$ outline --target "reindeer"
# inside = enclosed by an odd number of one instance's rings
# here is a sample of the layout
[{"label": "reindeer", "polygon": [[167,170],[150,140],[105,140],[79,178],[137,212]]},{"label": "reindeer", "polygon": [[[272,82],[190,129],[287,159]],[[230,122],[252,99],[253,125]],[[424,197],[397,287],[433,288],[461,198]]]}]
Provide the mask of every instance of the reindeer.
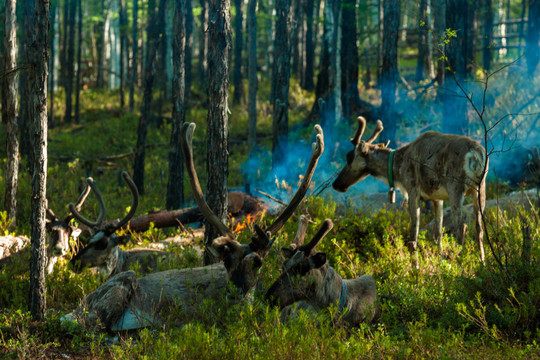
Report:
[{"label": "reindeer", "polygon": [[288,249],[283,247],[282,251],[286,258],[283,267],[283,272],[267,291],[265,297],[272,305],[280,305],[284,311],[289,305],[300,301],[300,306],[305,309],[311,309],[319,311],[333,305],[337,306],[338,322],[345,322],[352,326],[357,325],[364,321],[371,321],[375,313],[375,301],[377,297],[376,285],[372,276],[367,274],[355,279],[349,279],[345,280],[328,264],[326,254],[315,250],[317,245],[332,228],[333,224],[330,219],[326,219],[319,230],[308,245],[303,245],[307,225],[301,217],[296,238]]},{"label": "reindeer", "polygon": [[204,198],[193,163],[192,137],[196,125],[192,123],[183,125],[181,140],[187,170],[196,201],[209,226],[215,226],[221,235],[207,245],[209,251],[224,262],[191,269],[176,269],[150,274],[138,279],[132,271],[123,272],[114,276],[85,298],[81,306],[72,313],[66,316],[63,320],[76,319],[94,327],[98,320],[109,330],[115,331],[139,328],[160,322],[158,312],[172,305],[180,306],[187,316],[195,311],[195,305],[205,298],[238,300],[243,298],[250,297],[258,279],[258,273],[273,243],[270,239],[280,230],[293,213],[307,192],[318,161],[324,149],[323,134],[320,126],[314,126],[318,134],[312,149],[312,153],[306,173],[297,191],[288,205],[271,225],[264,230],[255,224],[255,233],[249,244],[243,244],[237,241],[235,235],[209,207]]},{"label": "reindeer", "polygon": [[160,260],[167,260],[170,256],[170,252],[140,248],[123,251],[119,246],[128,243],[130,235],[118,236],[114,233],[127,224],[134,215],[138,207],[139,197],[138,190],[126,171],[121,174],[132,193],[132,202],[130,210],[126,216],[119,221],[103,225],[106,214],[106,208],[100,191],[92,178],[87,178],[88,187],[92,189],[96,196],[100,207],[98,219],[94,222],[82,216],[73,204],[69,205],[72,214],[78,221],[92,229],[93,236],[89,239],[88,244],[74,255],[70,262],[74,271],[79,272],[88,267],[97,267],[99,272],[103,277],[107,278],[128,270],[138,263],[141,273],[148,273],[157,269]]},{"label": "reindeer", "polygon": [[[69,239],[72,238],[76,240],[82,231],[77,227],[71,224],[71,221],[74,217],[71,211],[66,217],[62,219],[57,216],[50,208],[47,208],[46,213],[47,248],[47,274],[52,273],[55,265],[60,258],[65,256],[70,248]],[[24,248],[30,243],[30,239],[23,236],[12,237],[11,235],[0,239],[0,248],[2,248],[2,244],[6,243],[4,251],[0,251],[3,253],[0,257],[0,268],[11,262],[11,258],[15,253]],[[80,210],[86,199],[91,189],[87,184],[81,193],[74,207],[76,210]]]},{"label": "reindeer", "polygon": [[408,201],[408,211],[411,221],[409,237],[407,245],[413,257],[413,264],[418,268],[417,242],[419,229],[420,199],[433,200],[433,210],[436,218],[435,239],[442,248],[443,201],[450,200],[452,215],[451,231],[461,245],[463,242],[466,227],[462,213],[464,197],[472,194],[476,225],[476,238],[480,251],[480,259],[484,262],[482,215],[485,205],[485,180],[488,169],[488,160],[486,152],[479,142],[465,136],[446,134],[430,131],[424,133],[411,143],[395,150],[389,149],[388,144],[372,144],[383,129],[382,121],[378,120],[373,135],[366,141],[361,140],[366,124],[364,117],[358,117],[359,126],[352,141],[355,149],[347,154],[347,162],[332,185],[335,190],[345,192],[354,184],[371,175],[389,184],[392,192],[394,187],[400,189]]}]

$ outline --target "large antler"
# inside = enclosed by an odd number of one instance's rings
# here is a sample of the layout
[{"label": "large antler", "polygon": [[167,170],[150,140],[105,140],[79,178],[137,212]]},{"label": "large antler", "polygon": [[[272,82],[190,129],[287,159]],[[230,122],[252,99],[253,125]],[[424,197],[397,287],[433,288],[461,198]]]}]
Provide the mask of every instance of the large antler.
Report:
[{"label": "large antler", "polygon": [[327,234],[333,227],[333,223],[330,219],[326,219],[323,223],[318,231],[310,242],[306,245],[300,246],[298,250],[303,251],[306,256],[309,256],[314,249],[318,244]]},{"label": "large antler", "polygon": [[114,231],[124,226],[134,215],[137,209],[139,201],[139,194],[136,186],[126,171],[123,171],[121,174],[123,178],[126,182],[131,191],[132,195],[132,202],[130,210],[126,216],[117,222],[111,230],[114,229]]},{"label": "large antler", "polygon": [[193,134],[196,127],[195,123],[185,123],[182,128],[181,145],[184,156],[186,167],[195,199],[200,210],[203,215],[211,225],[212,225],[219,231],[222,236],[225,236],[231,239],[237,238],[210,208],[204,199],[204,197],[194,165],[192,144]]},{"label": "large antler", "polygon": [[351,140],[351,143],[356,147],[359,145],[360,141],[365,129],[366,125],[366,121],[364,117],[360,116],[357,118],[358,122],[358,128],[354,136]]},{"label": "large antler", "polygon": [[376,125],[376,127],[373,134],[372,135],[366,142],[367,144],[371,144],[379,135],[383,130],[383,125],[381,120],[377,120]]},{"label": "large antler", "polygon": [[[106,208],[104,204],[102,196],[94,181],[91,177],[86,178],[87,184],[87,188],[83,192],[79,198],[77,205],[70,203],[69,208],[71,212],[71,216],[87,226],[94,228],[100,227],[103,222],[105,218],[106,212]],[[88,195],[89,189],[93,190],[96,195],[98,202],[100,206],[100,212],[98,216],[98,219],[94,222],[86,218],[79,213],[82,204]]]},{"label": "large antler", "polygon": [[315,130],[317,133],[316,138],[316,142],[312,144],[312,154],[308,166],[308,168],[301,183],[291,201],[275,221],[265,230],[270,233],[270,236],[274,236],[278,232],[293,213],[305,195],[310,185],[317,164],[320,157],[324,151],[324,136],[322,128],[318,125],[315,125]]}]

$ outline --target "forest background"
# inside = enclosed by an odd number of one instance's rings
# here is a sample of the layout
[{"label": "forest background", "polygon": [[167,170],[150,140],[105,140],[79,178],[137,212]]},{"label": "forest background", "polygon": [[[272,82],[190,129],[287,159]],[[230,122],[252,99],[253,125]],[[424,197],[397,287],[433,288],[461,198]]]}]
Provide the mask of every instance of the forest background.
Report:
[{"label": "forest background", "polygon": [[[44,224],[32,216],[48,207],[64,213],[85,176],[95,177],[110,203],[110,217],[121,217],[129,203],[119,182],[120,170],[129,170],[142,196],[139,211],[183,208],[192,204],[178,143],[178,129],[185,120],[199,125],[196,160],[211,205],[222,218],[227,220],[226,192],[235,188],[258,194],[257,189],[287,202],[309,157],[313,123],[323,125],[327,147],[314,179],[315,185],[303,210],[317,223],[328,217],[341,219],[327,248],[333,266],[344,275],[374,274],[381,292],[392,299],[381,304],[381,319],[352,331],[333,328],[330,320],[318,327],[306,317],[275,330],[276,315],[260,304],[229,309],[243,314],[234,325],[230,313],[205,314],[182,328],[170,327],[158,334],[143,332],[136,339],[126,338],[116,347],[107,347],[100,334],[62,327],[58,314],[72,310],[99,282],[88,273],[75,275],[61,262],[48,278],[41,274],[36,289],[49,289],[34,299],[31,280],[28,264],[28,259],[0,272],[2,286],[1,343],[6,356],[32,357],[43,349],[51,358],[63,351],[77,356],[90,350],[92,357],[160,354],[172,340],[184,357],[206,350],[209,357],[259,355],[261,341],[269,341],[267,357],[283,356],[294,343],[298,354],[319,357],[346,355],[353,358],[372,350],[374,356],[427,357],[447,354],[451,357],[531,357],[538,354],[540,297],[538,273],[538,213],[532,206],[488,213],[492,243],[486,265],[480,264],[470,243],[462,248],[450,239],[446,259],[439,259],[427,233],[420,236],[426,265],[418,274],[410,269],[403,241],[409,221],[400,207],[385,206],[368,195],[388,190],[376,180],[364,182],[342,196],[328,188],[329,181],[344,163],[358,115],[366,117],[369,129],[380,118],[386,128],[381,137],[396,148],[415,139],[422,131],[433,130],[468,135],[481,141],[490,155],[487,198],[494,199],[539,186],[539,121],[540,0],[420,0],[345,0],[252,0],[218,1],[172,0],[6,1],[0,6],[2,90],[1,158],[5,163],[0,181],[4,192],[2,226],[4,233],[28,235],[44,253]],[[152,229],[136,237],[141,244],[179,233],[180,229]],[[238,349],[226,339],[251,337]],[[279,266],[273,263],[264,280],[270,283]],[[38,190],[34,181],[41,170],[47,180]],[[313,335],[295,343],[307,331]],[[282,242],[290,241],[292,235],[284,234]],[[212,324],[211,315],[221,319]]]}]

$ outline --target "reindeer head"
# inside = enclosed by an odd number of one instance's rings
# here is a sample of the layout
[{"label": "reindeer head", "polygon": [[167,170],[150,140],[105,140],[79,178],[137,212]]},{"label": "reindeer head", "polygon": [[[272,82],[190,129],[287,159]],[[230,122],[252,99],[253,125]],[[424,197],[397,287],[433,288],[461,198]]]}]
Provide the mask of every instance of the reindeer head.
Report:
[{"label": "reindeer head", "polygon": [[118,245],[124,244],[129,240],[129,236],[118,236],[114,233],[129,222],[135,213],[138,205],[139,195],[136,186],[131,179],[127,172],[123,171],[122,176],[130,188],[133,198],[130,210],[124,218],[116,222],[103,225],[106,213],[106,209],[100,192],[92,178],[87,178],[88,185],[96,195],[100,206],[100,212],[96,221],[92,222],[81,215],[75,205],[70,202],[69,206],[73,215],[77,220],[91,228],[93,235],[89,240],[86,246],[77,253],[70,261],[74,271],[78,272],[87,267],[94,267],[104,265]]},{"label": "reindeer head", "polygon": [[[48,248],[47,252],[49,257],[58,256],[65,256],[70,247],[69,242],[70,237],[76,239],[81,234],[81,229],[70,224],[71,220],[75,217],[71,211],[63,220],[57,216],[49,207],[46,212],[46,229],[48,234]],[[74,207],[79,211],[84,203],[91,189],[89,185],[87,184]]]},{"label": "reindeer head", "polygon": [[204,198],[194,166],[192,144],[193,133],[195,129],[195,123],[185,123],[182,129],[181,143],[187,170],[195,199],[201,212],[207,220],[208,224],[217,228],[221,235],[206,246],[209,251],[215,256],[223,260],[228,276],[228,280],[244,295],[256,285],[259,271],[273,243],[271,239],[284,225],[304,197],[308,189],[318,161],[324,149],[324,145],[322,129],[316,124],[317,138],[316,142],[312,146],[312,153],[306,173],[297,191],[288,205],[271,225],[265,231],[255,224],[255,233],[249,244],[242,244],[237,241],[235,235],[209,207]]},{"label": "reindeer head", "polygon": [[363,134],[366,126],[366,121],[361,115],[358,119],[358,128],[354,136],[351,141],[355,149],[346,154],[347,163],[341,171],[338,177],[332,185],[334,189],[340,192],[344,192],[348,190],[349,187],[366,178],[370,173],[370,156],[376,149],[384,148],[389,144],[372,144],[373,142],[383,130],[382,122],[378,120],[373,134],[367,141],[361,140]]},{"label": "reindeer head", "polygon": [[293,242],[289,248],[283,248],[282,251],[286,259],[283,265],[283,272],[267,291],[265,297],[274,306],[279,304],[282,308],[298,301],[313,298],[316,292],[323,287],[324,277],[323,267],[327,264],[326,254],[315,250],[316,246],[333,227],[332,221],[328,219],[325,220],[318,231],[309,244],[303,245],[307,224],[306,219],[301,216],[297,234]]}]

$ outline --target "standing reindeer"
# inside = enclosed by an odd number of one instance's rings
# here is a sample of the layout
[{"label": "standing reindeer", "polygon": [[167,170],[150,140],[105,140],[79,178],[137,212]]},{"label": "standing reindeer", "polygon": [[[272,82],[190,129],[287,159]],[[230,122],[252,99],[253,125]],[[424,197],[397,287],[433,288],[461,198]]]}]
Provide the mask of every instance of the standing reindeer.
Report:
[{"label": "standing reindeer", "polygon": [[296,238],[288,249],[283,247],[282,251],[287,259],[284,263],[282,273],[268,290],[265,297],[273,305],[279,305],[284,308],[296,302],[301,301],[306,304],[312,309],[319,311],[333,305],[337,305],[337,316],[344,316],[339,319],[353,326],[357,325],[363,321],[371,321],[375,313],[375,301],[377,297],[376,285],[372,276],[367,274],[355,279],[344,280],[327,262],[326,254],[315,250],[317,245],[332,228],[333,224],[331,220],[326,219],[319,230],[308,245],[303,245],[307,225],[301,217]]},{"label": "standing reindeer", "polygon": [[87,178],[88,185],[94,192],[98,200],[100,211],[97,221],[93,222],[82,216],[72,203],[70,209],[74,217],[83,224],[89,226],[92,230],[93,236],[89,239],[88,244],[74,255],[70,262],[74,271],[79,272],[88,267],[97,267],[100,274],[104,277],[110,277],[127,270],[138,264],[142,273],[147,273],[156,270],[160,260],[167,260],[171,254],[165,251],[160,251],[153,249],[141,249],[121,250],[119,246],[125,244],[129,239],[129,235],[122,236],[118,236],[114,233],[127,224],[134,215],[138,207],[139,195],[136,186],[131,179],[127,172],[122,172],[122,176],[130,188],[132,195],[132,202],[130,210],[126,216],[120,220],[116,222],[103,225],[106,213],[106,208],[101,194],[92,178]]},{"label": "standing reindeer", "polygon": [[383,129],[382,121],[378,120],[373,134],[367,141],[361,140],[366,124],[364,117],[358,117],[359,125],[354,137],[351,141],[355,148],[347,154],[347,162],[332,185],[336,191],[345,192],[352,185],[371,175],[389,184],[391,191],[395,187],[401,190],[408,201],[408,211],[411,221],[408,245],[409,251],[414,255],[413,262],[418,268],[417,242],[419,229],[420,199],[432,200],[436,221],[435,238],[442,248],[443,200],[450,201],[452,216],[451,231],[461,245],[463,242],[466,227],[462,213],[464,197],[472,194],[476,226],[476,238],[480,251],[480,259],[484,260],[482,215],[485,204],[485,180],[488,169],[488,160],[486,152],[479,142],[465,136],[446,134],[430,131],[424,133],[411,143],[395,150],[387,148],[387,144],[372,144]]},{"label": "standing reindeer", "polygon": [[320,127],[316,125],[317,139],[312,148],[312,153],[306,173],[297,191],[288,205],[271,225],[265,231],[255,224],[255,233],[249,244],[243,244],[237,241],[234,233],[211,211],[204,198],[193,163],[192,138],[195,124],[184,124],[181,140],[187,170],[196,201],[209,226],[215,226],[221,235],[208,244],[208,249],[224,262],[191,269],[177,269],[154,273],[138,279],[132,271],[123,272],[112,277],[96,290],[87,296],[80,307],[64,319],[78,319],[93,327],[98,319],[109,330],[115,331],[133,329],[151,325],[159,321],[158,311],[175,304],[181,306],[185,314],[190,315],[202,298],[222,299],[228,293],[227,299],[243,298],[249,295],[256,285],[259,271],[273,243],[270,238],[276,234],[290,217],[307,192],[318,161],[324,149],[323,134]]}]

